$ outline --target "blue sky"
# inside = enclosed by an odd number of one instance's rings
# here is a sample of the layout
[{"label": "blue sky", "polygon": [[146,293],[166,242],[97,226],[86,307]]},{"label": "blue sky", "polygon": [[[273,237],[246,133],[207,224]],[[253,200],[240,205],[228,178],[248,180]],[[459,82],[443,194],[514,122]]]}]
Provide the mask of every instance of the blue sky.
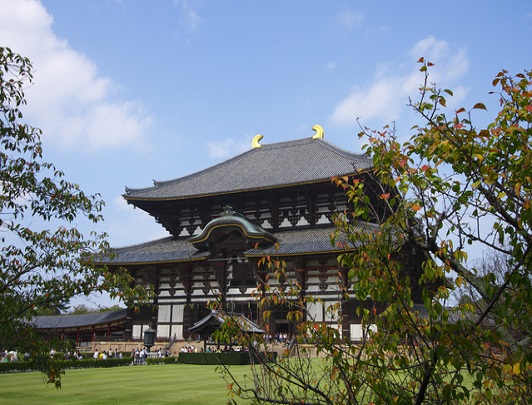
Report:
[{"label": "blue sky", "polygon": [[35,69],[35,84],[27,90],[26,121],[42,129],[45,155],[88,193],[100,193],[106,202],[102,230],[107,231],[112,246],[123,246],[167,236],[148,215],[127,205],[121,197],[125,187],[149,187],[153,180],[168,180],[200,170],[249,149],[254,135],[264,134],[263,144],[313,136],[312,125],[323,125],[327,141],[354,152],[361,152],[357,121],[376,130],[395,120],[401,136],[408,138],[408,129],[417,121],[406,106],[409,97],[416,99],[418,86],[423,79],[416,61],[422,56],[437,64],[430,77],[442,87],[454,89],[455,96],[449,107],[469,107],[482,100],[490,110],[477,116],[480,125],[497,113],[497,97],[488,94],[493,76],[503,68],[515,73],[532,67],[532,1],[356,1],[148,0],[0,0],[0,44],[31,58]]}]

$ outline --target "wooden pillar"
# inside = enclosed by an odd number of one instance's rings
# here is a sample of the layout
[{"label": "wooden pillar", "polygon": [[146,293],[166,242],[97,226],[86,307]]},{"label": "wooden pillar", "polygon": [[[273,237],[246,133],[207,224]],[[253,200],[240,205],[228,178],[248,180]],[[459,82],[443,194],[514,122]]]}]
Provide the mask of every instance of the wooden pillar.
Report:
[{"label": "wooden pillar", "polygon": [[134,311],[131,307],[127,309],[124,331],[124,338],[132,338],[133,323],[133,319]]}]

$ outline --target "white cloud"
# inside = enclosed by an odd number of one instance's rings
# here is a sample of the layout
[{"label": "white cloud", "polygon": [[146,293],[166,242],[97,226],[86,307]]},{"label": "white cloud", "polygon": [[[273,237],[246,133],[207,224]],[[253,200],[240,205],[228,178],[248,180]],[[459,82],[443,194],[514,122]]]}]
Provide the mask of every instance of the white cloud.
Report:
[{"label": "white cloud", "polygon": [[144,114],[142,106],[134,102],[124,102],[120,103],[101,103],[90,110],[87,119],[88,124],[85,131],[92,146],[96,148],[111,147],[119,147],[124,143],[131,142],[135,145],[139,141],[150,126],[152,122],[151,118]]},{"label": "white cloud", "polygon": [[[403,112],[409,97],[415,98],[419,86],[423,79],[423,75],[419,72],[420,64],[406,63],[402,65],[396,64],[392,65],[384,64],[379,66],[372,82],[363,88],[356,87],[342,100],[337,105],[331,117],[331,121],[338,126],[350,126],[356,123],[359,117],[364,122],[371,120],[378,119],[384,124],[397,120]],[[430,72],[430,80],[447,87],[452,85],[459,90],[454,92],[455,96],[452,101],[455,103],[463,99],[467,93],[467,89],[455,83],[469,70],[466,49],[454,47],[444,41],[439,41],[432,37],[428,37],[418,42],[409,52],[409,61],[414,62],[423,56],[428,61],[435,63]]]},{"label": "white cloud", "polygon": [[192,7],[190,2],[186,0],[175,0],[175,4],[181,7],[183,14],[180,19],[180,26],[184,29],[187,34],[191,34],[197,32],[197,31],[203,22],[202,18],[199,15]]},{"label": "white cloud", "polygon": [[230,138],[227,138],[217,142],[207,142],[207,153],[209,157],[216,159],[225,159],[233,157],[250,149],[252,144],[251,140],[247,139],[241,142]]},{"label": "white cloud", "polygon": [[420,41],[410,50],[409,54],[413,60],[417,60],[421,57],[430,62],[435,63],[436,67],[431,70],[436,78],[435,82],[447,81],[451,82],[460,79],[467,71],[469,66],[465,48],[460,48],[456,49],[446,41],[438,40],[431,36]]},{"label": "white cloud", "polygon": [[197,31],[202,22],[202,20],[200,16],[193,10],[190,9],[185,11],[185,14],[182,20],[183,26],[189,34]]},{"label": "white cloud", "polygon": [[[160,224],[155,222],[152,217],[142,210],[136,209],[131,205],[121,196],[113,199],[114,216],[106,220],[108,230],[108,234],[113,238],[109,240],[112,246],[117,247],[123,247],[146,242],[147,241],[155,240],[169,236],[168,231]],[[139,228],[143,231],[139,233]]]},{"label": "white cloud", "polygon": [[139,104],[130,100],[115,100],[116,86],[111,79],[99,74],[96,64],[84,55],[70,48],[68,42],[56,36],[52,29],[53,18],[39,2],[31,0],[21,1],[0,0],[0,36],[3,40],[3,45],[11,47],[13,51],[29,57],[34,66],[34,84],[25,91],[28,105],[25,109],[26,118],[30,119],[33,125],[40,127],[48,139],[52,139],[59,145],[65,147],[79,146],[94,149],[115,147],[127,145],[133,146],[142,144],[144,136],[151,124],[152,120]]},{"label": "white cloud", "polygon": [[367,27],[369,28],[365,30],[365,34],[366,36],[370,36],[376,34],[388,33],[392,31],[391,27],[386,25],[379,25],[377,26],[373,26]]},{"label": "white cloud", "polygon": [[338,14],[336,18],[340,26],[349,29],[360,26],[364,19],[364,14],[360,12],[348,10],[345,10]]},{"label": "white cloud", "polygon": [[345,124],[352,125],[359,117],[365,120],[380,117],[387,122],[397,119],[400,109],[398,101],[395,97],[395,90],[397,86],[397,82],[392,78],[388,79],[382,79],[374,83],[368,88],[364,90],[355,90],[337,106],[332,117],[333,122],[340,125]]},{"label": "white cloud", "polygon": [[331,61],[332,62],[328,62],[326,65],[327,70],[331,72],[332,71],[336,70],[337,66],[336,63]]},{"label": "white cloud", "polygon": [[[125,213],[129,213],[134,210],[134,207],[127,202],[123,196],[118,196],[113,199],[112,204],[116,211],[118,212]],[[145,214],[145,211],[141,211],[142,214]]]}]

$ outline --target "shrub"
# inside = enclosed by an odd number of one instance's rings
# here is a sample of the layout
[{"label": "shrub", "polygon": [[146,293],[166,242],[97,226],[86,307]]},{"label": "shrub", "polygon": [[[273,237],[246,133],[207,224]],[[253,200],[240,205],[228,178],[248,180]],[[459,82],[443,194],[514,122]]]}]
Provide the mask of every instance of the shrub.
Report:
[{"label": "shrub", "polygon": [[[58,365],[63,369],[99,368],[104,368],[122,366],[126,366],[131,364],[131,358],[116,359],[114,358],[103,360],[96,360],[92,358],[80,360],[58,360],[54,363]],[[0,373],[32,371],[38,371],[39,369],[34,362],[35,361],[30,360],[28,361],[22,361],[7,363],[0,363]]]},{"label": "shrub", "polygon": [[174,364],[178,362],[178,358],[177,357],[169,356],[170,357],[156,358],[150,358],[146,359],[146,364],[150,365],[159,364]]}]

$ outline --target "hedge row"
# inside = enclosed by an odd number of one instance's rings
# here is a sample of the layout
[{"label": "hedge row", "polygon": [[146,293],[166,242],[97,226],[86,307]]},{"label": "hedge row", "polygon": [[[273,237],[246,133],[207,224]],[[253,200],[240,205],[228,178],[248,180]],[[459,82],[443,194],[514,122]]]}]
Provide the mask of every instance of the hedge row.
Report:
[{"label": "hedge row", "polygon": [[[127,366],[132,364],[131,358],[124,358],[120,359],[116,358],[109,358],[105,360],[96,360],[91,358],[80,360],[60,360],[56,361],[61,368],[68,369],[93,368],[105,368],[123,366]],[[38,370],[38,368],[34,362],[30,360],[31,361],[24,361],[0,363],[0,373],[34,371]],[[173,357],[168,357],[164,358],[151,358],[146,360],[146,364],[172,364],[177,362],[177,358]]]},{"label": "hedge row", "polygon": [[[147,358],[144,363],[149,365],[182,363],[185,364],[218,364],[237,365],[250,364],[250,352],[223,352],[221,353],[180,353],[179,357]],[[86,358],[82,360],[59,360],[55,359],[56,364],[61,368],[66,369],[93,368],[105,368],[132,365],[132,360],[129,356],[121,359],[117,358],[109,358],[105,360],[98,360],[91,358]],[[24,361],[0,363],[0,373],[34,371],[38,370],[38,366],[31,360],[29,361]],[[276,353],[262,353],[261,356],[268,361],[274,361]]]},{"label": "hedge row", "polygon": [[147,358],[145,362],[149,365],[160,364],[171,364],[178,363],[178,359],[179,358],[170,356],[171,357],[155,358]]},{"label": "hedge row", "polygon": [[187,364],[218,364],[237,365],[250,364],[250,358],[248,352],[232,352],[210,353],[192,353],[184,352],[179,354],[179,362]]},{"label": "hedge row", "polygon": [[184,352],[179,354],[179,362],[187,364],[214,364],[237,365],[251,364],[251,356],[260,356],[260,359],[254,358],[255,362],[259,361],[264,361],[268,362],[275,361],[277,353],[267,353],[253,354],[249,352],[238,352],[202,353],[188,353]]}]

